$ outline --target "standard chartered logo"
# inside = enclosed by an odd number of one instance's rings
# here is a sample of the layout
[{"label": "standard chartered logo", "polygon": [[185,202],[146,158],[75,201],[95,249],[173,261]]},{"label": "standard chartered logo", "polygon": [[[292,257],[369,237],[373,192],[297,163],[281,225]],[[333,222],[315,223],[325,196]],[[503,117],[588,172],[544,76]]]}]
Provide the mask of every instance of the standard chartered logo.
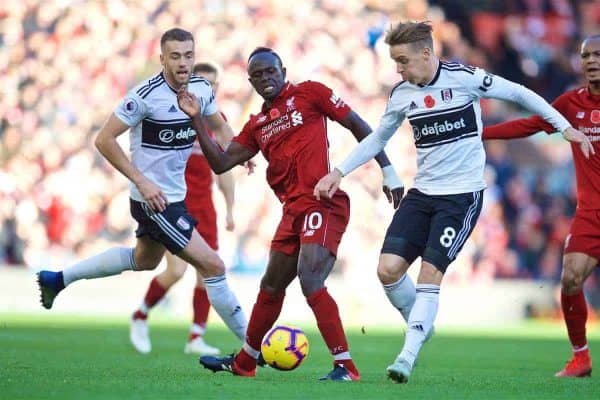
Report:
[{"label": "standard chartered logo", "polygon": [[449,133],[455,130],[461,129],[466,127],[466,122],[465,124],[464,118],[460,118],[460,120],[452,121],[445,120],[440,122],[435,122],[432,124],[412,125],[413,133],[415,141],[417,141],[427,136],[436,135],[440,135]]},{"label": "standard chartered logo", "polygon": [[174,139],[181,140],[186,140],[195,136],[196,132],[190,126],[186,129],[182,128],[176,132],[170,129],[164,129],[160,131],[158,135],[161,142],[166,143],[171,143]]}]

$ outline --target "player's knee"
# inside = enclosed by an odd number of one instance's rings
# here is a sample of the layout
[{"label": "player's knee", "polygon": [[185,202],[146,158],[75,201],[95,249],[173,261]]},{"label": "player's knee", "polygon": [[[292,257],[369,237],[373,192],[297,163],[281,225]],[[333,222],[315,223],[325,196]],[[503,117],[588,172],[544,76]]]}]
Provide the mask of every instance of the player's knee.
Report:
[{"label": "player's knee", "polygon": [[213,253],[203,259],[201,263],[195,266],[198,271],[205,277],[219,276],[225,274],[225,267],[224,263],[221,259],[216,253]]},{"label": "player's knee", "polygon": [[382,284],[391,284],[398,281],[401,275],[400,268],[393,263],[388,262],[381,260],[377,268],[377,274],[379,279]]},{"label": "player's knee", "polygon": [[320,273],[319,269],[307,268],[300,268],[298,272],[298,278],[300,283],[301,289],[305,297],[309,297],[314,293],[324,287],[325,277],[323,273]]},{"label": "player's knee", "polygon": [[566,292],[570,292],[577,291],[582,288],[584,279],[583,274],[578,273],[572,269],[565,267],[563,271],[561,279],[561,286]]}]

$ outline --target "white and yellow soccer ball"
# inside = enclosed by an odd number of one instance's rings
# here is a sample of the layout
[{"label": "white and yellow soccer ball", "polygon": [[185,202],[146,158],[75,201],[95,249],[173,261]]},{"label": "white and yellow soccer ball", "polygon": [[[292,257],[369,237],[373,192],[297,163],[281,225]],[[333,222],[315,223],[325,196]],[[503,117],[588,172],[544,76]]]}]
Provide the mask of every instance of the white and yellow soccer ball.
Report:
[{"label": "white and yellow soccer ball", "polygon": [[264,337],[261,347],[261,352],[264,359],[268,365],[278,370],[287,371],[295,369],[307,358],[309,351],[309,344],[306,336],[302,329],[295,327],[282,325],[278,325],[271,329]]}]

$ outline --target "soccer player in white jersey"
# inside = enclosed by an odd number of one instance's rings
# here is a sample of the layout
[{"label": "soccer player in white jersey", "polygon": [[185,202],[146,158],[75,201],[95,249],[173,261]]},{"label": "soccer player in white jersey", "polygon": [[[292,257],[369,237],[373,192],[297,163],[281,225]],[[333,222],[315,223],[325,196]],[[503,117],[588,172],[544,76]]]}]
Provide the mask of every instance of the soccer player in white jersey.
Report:
[{"label": "soccer player in white jersey", "polygon": [[[362,140],[345,160],[317,183],[314,190],[315,197],[331,197],[338,188],[343,177],[378,154],[407,117],[411,125],[417,152],[417,170],[414,187],[408,191],[388,228],[381,252],[377,272],[387,297],[407,321],[408,327],[403,348],[395,360],[387,369],[388,377],[399,383],[407,383],[421,347],[432,331],[438,308],[439,291],[443,276],[448,266],[455,258],[472,231],[481,210],[485,156],[481,136],[482,128],[479,98],[497,98],[516,102],[542,117],[566,136],[582,136],[564,118],[538,95],[526,88],[480,69],[440,60],[434,55],[430,24],[421,22],[398,23],[387,34],[385,40],[390,47],[390,54],[404,80],[393,88],[385,111],[375,132]],[[406,273],[412,262],[420,256],[422,260],[416,287]],[[582,148],[589,154],[591,143],[583,138]]]},{"label": "soccer player in white jersey", "polygon": [[[151,270],[157,267],[166,249],[194,266],[203,277],[208,297],[215,310],[235,335],[242,341],[245,336],[247,321],[237,299],[227,284],[223,261],[194,228],[197,222],[188,212],[184,203],[186,192],[184,171],[196,137],[189,117],[179,109],[176,96],[177,90],[185,85],[197,98],[208,126],[217,136],[233,138],[233,132],[218,110],[211,84],[203,78],[191,76],[195,53],[192,33],[175,27],[162,34],[160,60],[163,68],[160,73],[131,89],[100,130],[95,142],[97,148],[106,159],[130,181],[130,208],[132,216],[138,223],[135,248],[115,247],[57,272],[41,271],[38,276],[42,305],[50,310],[55,298],[66,286],[80,279],[91,279],[120,274],[124,270]],[[131,161],[115,139],[127,130],[130,131]]]}]

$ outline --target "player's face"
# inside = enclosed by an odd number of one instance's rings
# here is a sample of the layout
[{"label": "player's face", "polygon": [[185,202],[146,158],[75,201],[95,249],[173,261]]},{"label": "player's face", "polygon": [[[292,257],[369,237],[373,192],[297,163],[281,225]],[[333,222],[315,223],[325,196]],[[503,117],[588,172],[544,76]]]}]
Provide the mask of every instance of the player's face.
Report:
[{"label": "player's face", "polygon": [[429,48],[416,49],[410,44],[398,44],[390,46],[390,57],[395,61],[398,73],[401,74],[403,79],[413,84],[426,84],[430,82],[433,76],[433,72],[430,67],[429,58],[431,51]]},{"label": "player's face", "polygon": [[286,70],[280,66],[278,59],[274,55],[267,53],[259,53],[252,57],[248,65],[248,69],[249,81],[252,85],[258,94],[266,100],[271,100],[275,99],[285,85],[285,80]]},{"label": "player's face", "polygon": [[174,88],[177,89],[183,85],[187,84],[191,74],[195,56],[194,51],[194,44],[192,40],[184,41],[172,40],[165,42],[161,49],[162,53],[160,57],[166,79],[169,84],[175,86]]},{"label": "player's face", "polygon": [[580,55],[581,55],[581,66],[584,77],[587,82],[596,84],[600,83],[600,39],[588,39],[583,42]]},{"label": "player's face", "polygon": [[214,92],[216,93],[218,89],[219,85],[219,83],[217,79],[217,74],[212,72],[198,72],[194,74],[207,80],[211,85]]}]

